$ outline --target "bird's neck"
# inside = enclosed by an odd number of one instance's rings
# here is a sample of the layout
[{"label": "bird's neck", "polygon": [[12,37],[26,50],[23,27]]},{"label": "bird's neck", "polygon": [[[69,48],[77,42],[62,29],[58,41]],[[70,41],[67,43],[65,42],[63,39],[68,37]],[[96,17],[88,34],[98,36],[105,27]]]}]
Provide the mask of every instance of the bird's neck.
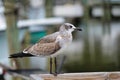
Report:
[{"label": "bird's neck", "polygon": [[59,42],[61,46],[65,46],[70,43],[72,42],[72,33],[67,32],[63,32],[59,34],[61,35],[60,36],[61,38]]},{"label": "bird's neck", "polygon": [[70,37],[68,38],[72,37],[72,33],[68,31],[60,31],[60,33],[61,37],[66,38],[67,38]]}]

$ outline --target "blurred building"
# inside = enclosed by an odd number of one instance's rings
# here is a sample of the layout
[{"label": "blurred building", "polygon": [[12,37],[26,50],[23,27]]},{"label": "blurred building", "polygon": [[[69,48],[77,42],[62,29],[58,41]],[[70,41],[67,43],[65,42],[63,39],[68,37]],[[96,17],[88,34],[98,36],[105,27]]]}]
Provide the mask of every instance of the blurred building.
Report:
[{"label": "blurred building", "polygon": [[[53,12],[54,16],[68,17],[71,18],[78,17],[82,17],[84,13],[82,12],[84,12],[83,7],[83,5],[82,5],[80,0],[64,0],[58,1],[60,0],[55,0],[54,4],[55,4],[53,8]],[[67,11],[66,12],[66,10],[67,10]]]}]

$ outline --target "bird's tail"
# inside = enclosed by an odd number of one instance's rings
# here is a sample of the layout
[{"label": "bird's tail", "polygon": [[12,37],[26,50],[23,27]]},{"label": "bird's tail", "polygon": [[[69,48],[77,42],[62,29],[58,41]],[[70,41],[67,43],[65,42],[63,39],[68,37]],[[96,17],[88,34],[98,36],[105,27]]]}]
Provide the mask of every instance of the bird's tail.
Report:
[{"label": "bird's tail", "polygon": [[28,53],[18,52],[20,53],[13,54],[8,57],[11,58],[18,58],[27,57],[31,57],[35,55],[33,55]]}]

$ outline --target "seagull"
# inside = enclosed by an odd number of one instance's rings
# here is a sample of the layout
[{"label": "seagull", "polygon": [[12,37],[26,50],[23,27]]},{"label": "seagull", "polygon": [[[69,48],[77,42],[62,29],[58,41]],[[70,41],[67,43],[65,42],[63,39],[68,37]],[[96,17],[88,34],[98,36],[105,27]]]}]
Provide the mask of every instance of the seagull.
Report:
[{"label": "seagull", "polygon": [[[56,74],[58,74],[57,71],[57,65],[56,56],[60,54],[60,51],[66,47],[72,42],[72,37],[73,39],[72,34],[72,32],[75,31],[81,31],[83,30],[79,28],[74,26],[73,24],[69,23],[65,23],[61,25],[59,29],[60,30],[56,32],[43,37],[44,38],[41,38],[38,42],[33,45],[28,47],[21,52],[14,54],[10,55],[9,59],[10,58],[20,58],[25,57],[40,56],[44,57],[49,56],[50,58],[50,74],[58,75]],[[52,58],[54,58],[55,67],[55,71],[53,74],[52,69]]]}]

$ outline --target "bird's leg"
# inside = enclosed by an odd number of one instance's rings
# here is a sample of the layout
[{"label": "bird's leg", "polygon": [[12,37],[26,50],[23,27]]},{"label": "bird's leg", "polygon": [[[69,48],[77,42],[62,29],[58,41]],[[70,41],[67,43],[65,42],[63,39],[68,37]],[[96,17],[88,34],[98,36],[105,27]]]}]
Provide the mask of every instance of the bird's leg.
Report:
[{"label": "bird's leg", "polygon": [[55,56],[54,61],[55,67],[55,71],[54,75],[57,76],[57,60]]},{"label": "bird's leg", "polygon": [[50,74],[52,74],[52,58],[50,56]]},{"label": "bird's leg", "polygon": [[57,73],[59,73],[57,74],[61,73],[62,68],[66,58],[66,56],[64,55],[60,57],[62,57],[62,58],[59,65]]}]

